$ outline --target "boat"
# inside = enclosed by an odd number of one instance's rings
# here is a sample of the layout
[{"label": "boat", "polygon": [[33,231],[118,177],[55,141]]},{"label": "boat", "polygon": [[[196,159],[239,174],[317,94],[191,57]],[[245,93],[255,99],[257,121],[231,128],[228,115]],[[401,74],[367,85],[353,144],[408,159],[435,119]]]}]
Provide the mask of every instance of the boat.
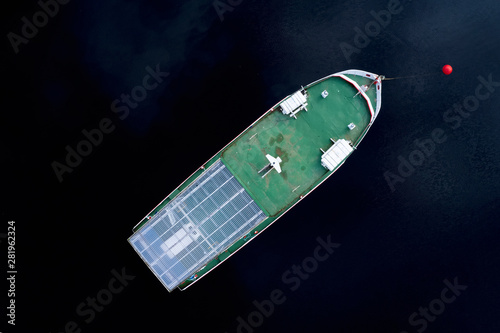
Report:
[{"label": "boat", "polygon": [[206,162],[166,197],[135,226],[128,241],[140,257],[169,292],[176,288],[183,290],[191,286],[254,239],[309,194],[335,172],[358,146],[375,120],[381,108],[382,81],[384,76],[360,70],[351,69],[326,76],[305,86],[278,102]]}]

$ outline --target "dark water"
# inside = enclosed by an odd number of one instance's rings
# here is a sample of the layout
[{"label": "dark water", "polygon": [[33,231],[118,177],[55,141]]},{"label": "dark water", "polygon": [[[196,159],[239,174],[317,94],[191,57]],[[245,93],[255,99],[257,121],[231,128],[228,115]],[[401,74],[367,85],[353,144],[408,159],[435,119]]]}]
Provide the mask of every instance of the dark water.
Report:
[{"label": "dark water", "polygon": [[[9,42],[9,31],[22,36],[23,15],[31,22],[40,5],[33,1],[3,10],[4,46],[2,68],[4,106],[1,115],[3,199],[0,233],[7,233],[7,221],[16,220],[16,327],[7,324],[8,317],[1,317],[8,331],[64,332],[157,332],[200,330],[210,332],[499,332],[500,267],[499,219],[500,107],[500,6],[498,1],[314,1],[188,1],[178,5],[157,1],[76,1],[50,8],[54,17],[36,16],[41,27],[22,42]],[[168,293],[127,244],[133,226],[170,191],[275,102],[310,81],[349,68],[362,69],[392,77],[411,77],[384,82],[382,112],[356,153],[324,184],[252,243],[185,292]],[[54,172],[53,161],[66,165],[67,146],[89,155],[72,161],[72,172],[60,171],[62,183]],[[340,244],[324,261],[313,260],[319,238]],[[439,69],[448,62],[454,69],[452,76],[444,76]],[[7,284],[1,292],[4,310],[8,303]],[[121,94],[132,94],[139,102],[121,100]],[[1,239],[2,257],[7,258],[6,239]],[[294,266],[303,264],[309,273],[294,271]],[[121,273],[129,277],[121,282],[114,276]],[[97,144],[85,146],[86,135]],[[156,70],[156,79],[142,80]],[[219,16],[214,5],[227,10]]]}]

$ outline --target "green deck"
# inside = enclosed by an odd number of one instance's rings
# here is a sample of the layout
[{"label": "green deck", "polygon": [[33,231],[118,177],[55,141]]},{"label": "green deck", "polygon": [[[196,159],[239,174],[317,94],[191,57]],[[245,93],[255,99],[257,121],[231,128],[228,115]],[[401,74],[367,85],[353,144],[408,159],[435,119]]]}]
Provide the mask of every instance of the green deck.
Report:
[{"label": "green deck", "polygon": [[[332,145],[330,138],[335,140],[344,138],[356,144],[370,122],[370,113],[365,99],[360,95],[353,98],[357,91],[353,85],[340,78],[332,77],[306,89],[308,93],[308,111],[302,111],[297,114],[297,120],[277,110],[270,112],[250,129],[226,148],[222,154],[222,161],[240,181],[254,199],[269,216],[275,216],[286,208],[300,196],[308,192],[328,171],[321,164],[321,148],[325,150]],[[280,174],[273,170],[264,178],[257,172],[267,165],[266,153],[276,157],[280,155],[282,172]],[[349,130],[347,125],[352,122],[357,126],[353,131]],[[328,98],[322,98],[321,93],[324,89],[329,92]]]}]

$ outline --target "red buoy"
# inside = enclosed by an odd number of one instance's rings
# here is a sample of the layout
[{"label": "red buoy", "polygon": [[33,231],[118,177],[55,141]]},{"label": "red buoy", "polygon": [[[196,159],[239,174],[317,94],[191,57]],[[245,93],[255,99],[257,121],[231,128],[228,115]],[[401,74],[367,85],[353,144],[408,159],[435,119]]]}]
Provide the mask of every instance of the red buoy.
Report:
[{"label": "red buoy", "polygon": [[452,66],[451,66],[448,64],[447,64],[443,66],[442,70],[445,75],[449,75],[451,74],[453,70]]}]

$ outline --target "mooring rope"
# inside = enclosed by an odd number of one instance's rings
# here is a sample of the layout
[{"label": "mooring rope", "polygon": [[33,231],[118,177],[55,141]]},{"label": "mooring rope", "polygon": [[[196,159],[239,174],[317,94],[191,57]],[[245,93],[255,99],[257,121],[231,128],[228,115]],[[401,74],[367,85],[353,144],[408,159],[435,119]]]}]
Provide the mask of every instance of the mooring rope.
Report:
[{"label": "mooring rope", "polygon": [[428,73],[426,74],[422,74],[410,76],[406,76],[390,78],[385,78],[382,80],[391,80],[407,78],[412,78],[425,76],[436,75],[441,73]]}]

